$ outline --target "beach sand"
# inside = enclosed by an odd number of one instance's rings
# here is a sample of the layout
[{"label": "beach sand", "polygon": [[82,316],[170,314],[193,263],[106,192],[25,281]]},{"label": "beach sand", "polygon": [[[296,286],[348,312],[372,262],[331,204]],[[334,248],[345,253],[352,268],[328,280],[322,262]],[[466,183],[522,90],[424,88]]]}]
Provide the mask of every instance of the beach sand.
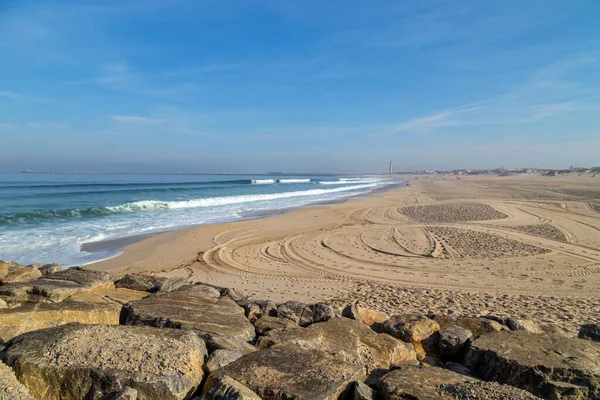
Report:
[{"label": "beach sand", "polygon": [[87,267],[114,273],[147,272],[165,276],[183,276],[220,286],[240,289],[257,299],[314,301],[327,300],[341,305],[355,299],[389,314],[413,312],[465,315],[498,315],[531,318],[541,323],[555,324],[572,336],[583,322],[597,319],[600,310],[600,178],[574,174],[546,177],[528,174],[508,177],[486,176],[404,176],[411,186],[393,189],[370,198],[355,198],[343,203],[303,208],[264,218],[224,224],[204,226],[157,235],[126,246],[119,257],[92,264]]}]

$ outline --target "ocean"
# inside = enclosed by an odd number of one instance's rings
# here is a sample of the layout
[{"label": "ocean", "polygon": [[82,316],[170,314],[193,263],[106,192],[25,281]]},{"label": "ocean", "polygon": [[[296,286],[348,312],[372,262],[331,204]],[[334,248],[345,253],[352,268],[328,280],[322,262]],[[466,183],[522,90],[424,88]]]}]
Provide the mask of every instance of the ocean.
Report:
[{"label": "ocean", "polygon": [[99,251],[85,251],[81,246],[87,243],[113,240],[206,224],[232,221],[250,217],[259,213],[267,213],[365,194],[395,181],[382,178],[316,176],[286,176],[166,175],[82,174],[38,174],[0,173],[0,258],[25,264],[40,263],[58,263],[64,266],[82,265],[117,256],[120,250],[103,248]]}]

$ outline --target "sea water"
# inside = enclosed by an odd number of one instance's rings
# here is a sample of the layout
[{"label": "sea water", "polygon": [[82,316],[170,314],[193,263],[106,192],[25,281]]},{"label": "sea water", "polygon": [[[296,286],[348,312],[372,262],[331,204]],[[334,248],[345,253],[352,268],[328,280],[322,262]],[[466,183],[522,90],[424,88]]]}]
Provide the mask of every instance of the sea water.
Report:
[{"label": "sea water", "polygon": [[82,265],[121,254],[116,248],[90,252],[82,250],[82,244],[150,234],[197,225],[233,221],[259,213],[281,210],[368,193],[377,188],[393,182],[382,178],[306,176],[282,177],[246,176],[84,174],[18,174],[0,174],[0,258],[25,264],[38,263],[58,263],[65,266]]}]

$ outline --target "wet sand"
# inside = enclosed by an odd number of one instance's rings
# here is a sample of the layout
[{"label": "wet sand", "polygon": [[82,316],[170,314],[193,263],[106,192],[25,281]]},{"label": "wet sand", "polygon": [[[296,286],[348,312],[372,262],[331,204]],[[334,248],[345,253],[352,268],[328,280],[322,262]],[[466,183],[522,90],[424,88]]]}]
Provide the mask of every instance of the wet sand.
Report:
[{"label": "wet sand", "polygon": [[143,271],[168,276],[187,276],[194,280],[241,289],[256,298],[306,301],[329,300],[340,304],[356,299],[391,314],[401,312],[442,312],[471,315],[493,314],[532,318],[540,322],[555,324],[572,335],[580,324],[600,316],[600,179],[584,175],[553,176],[521,175],[513,177],[445,176],[405,176],[411,187],[396,188],[373,198],[355,198],[343,203],[298,209],[265,218],[192,228],[153,236],[124,247],[124,253],[116,258],[92,264],[87,267],[120,273]]}]

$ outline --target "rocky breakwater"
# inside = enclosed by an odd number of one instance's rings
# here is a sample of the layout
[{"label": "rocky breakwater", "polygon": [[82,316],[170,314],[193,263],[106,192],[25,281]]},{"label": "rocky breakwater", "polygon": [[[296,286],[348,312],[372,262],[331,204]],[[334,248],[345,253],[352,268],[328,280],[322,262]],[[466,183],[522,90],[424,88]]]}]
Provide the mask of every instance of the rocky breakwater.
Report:
[{"label": "rocky breakwater", "polygon": [[600,399],[600,357],[599,326],[591,321],[583,325],[578,339],[543,330],[533,320],[493,317],[403,314],[389,316],[355,302],[339,309],[327,303],[305,304],[293,301],[277,304],[267,300],[250,299],[235,290],[147,275],[114,276],[81,268],[41,272],[41,266],[22,267],[12,263],[5,277],[21,268],[29,268],[0,286],[3,307],[0,311],[0,399],[400,399]]}]

